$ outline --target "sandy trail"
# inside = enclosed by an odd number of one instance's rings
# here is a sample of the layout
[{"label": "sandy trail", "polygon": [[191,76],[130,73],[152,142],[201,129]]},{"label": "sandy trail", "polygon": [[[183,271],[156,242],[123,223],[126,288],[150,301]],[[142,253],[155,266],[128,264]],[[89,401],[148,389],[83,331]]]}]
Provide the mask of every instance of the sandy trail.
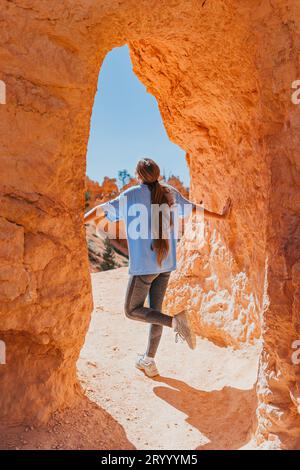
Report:
[{"label": "sandy trail", "polygon": [[190,351],[185,344],[175,344],[173,331],[165,329],[157,357],[157,362],[161,375],[155,379],[150,379],[134,367],[136,352],[144,352],[148,331],[148,325],[127,319],[122,312],[127,280],[127,267],[92,275],[94,310],[90,326],[78,364],[78,374],[86,396],[80,396],[71,408],[54,414],[47,425],[35,428],[28,423],[21,426],[9,427],[0,422],[0,449],[175,449],[227,449],[252,448],[250,441],[255,405],[254,384],[256,380],[258,360],[258,350],[254,347],[239,351],[218,347],[206,340],[198,339],[196,351]]},{"label": "sandy trail", "polygon": [[129,441],[138,449],[237,449],[247,445],[251,436],[251,423],[255,407],[254,385],[256,380],[258,361],[258,347],[251,347],[246,350],[234,351],[230,348],[220,348],[206,340],[198,339],[196,351],[190,351],[185,344],[174,344],[174,333],[169,329],[165,329],[157,357],[157,363],[161,376],[151,380],[133,366],[137,352],[144,352],[148,331],[147,325],[129,320],[123,315],[123,303],[127,280],[127,268],[121,268],[113,271],[92,274],[94,302],[94,310],[90,327],[78,364],[79,376],[87,397],[110,414],[123,428]]}]

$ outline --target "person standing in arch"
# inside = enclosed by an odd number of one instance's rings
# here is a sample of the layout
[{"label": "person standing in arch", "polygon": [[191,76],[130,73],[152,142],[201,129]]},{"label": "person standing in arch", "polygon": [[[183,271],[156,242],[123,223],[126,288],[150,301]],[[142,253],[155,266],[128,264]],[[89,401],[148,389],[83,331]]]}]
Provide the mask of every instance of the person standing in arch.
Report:
[{"label": "person standing in arch", "polygon": [[[184,218],[192,212],[199,208],[204,212],[204,216],[216,219],[224,219],[229,215],[231,207],[230,198],[225,205],[222,214],[211,212],[185,198],[173,187],[159,181],[160,175],[160,168],[151,158],[141,158],[136,165],[136,177],[139,184],[129,188],[114,199],[96,206],[85,215],[85,221],[106,218],[112,222],[123,220],[125,225],[129,251],[129,279],[125,301],[125,314],[128,318],[150,324],[148,344],[145,353],[137,356],[136,367],[142,370],[151,378],[159,374],[154,360],[162,334],[163,326],[173,328],[176,335],[185,340],[190,348],[194,349],[196,345],[196,337],[191,327],[188,315],[184,309],[173,317],[165,314],[161,311],[164,298],[171,272],[176,269],[176,245],[178,237],[176,233],[176,216]],[[149,307],[144,306],[147,295],[149,299]]]}]

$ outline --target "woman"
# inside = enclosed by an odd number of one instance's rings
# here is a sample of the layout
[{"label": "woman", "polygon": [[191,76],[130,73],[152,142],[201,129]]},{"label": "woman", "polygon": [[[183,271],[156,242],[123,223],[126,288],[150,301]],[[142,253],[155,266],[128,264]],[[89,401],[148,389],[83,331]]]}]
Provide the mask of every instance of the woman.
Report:
[{"label": "woman", "polygon": [[[150,327],[148,344],[145,354],[137,356],[136,366],[143,371],[151,378],[159,374],[154,359],[162,334],[163,326],[173,328],[176,334],[186,341],[191,350],[195,348],[196,338],[190,326],[189,319],[184,310],[172,317],[161,312],[164,297],[171,272],[176,269],[176,243],[178,237],[176,231],[176,216],[184,217],[199,207],[209,218],[222,219],[229,214],[231,206],[229,198],[221,214],[208,211],[184,198],[175,188],[159,182],[160,172],[159,166],[152,160],[148,158],[144,158],[138,161],[136,168],[136,177],[139,184],[126,190],[113,200],[99,205],[94,208],[85,215],[85,221],[106,217],[111,221],[124,220],[125,224],[129,251],[129,279],[125,302],[125,313],[128,318],[148,323]],[[149,307],[144,306],[147,295],[149,299]]]}]

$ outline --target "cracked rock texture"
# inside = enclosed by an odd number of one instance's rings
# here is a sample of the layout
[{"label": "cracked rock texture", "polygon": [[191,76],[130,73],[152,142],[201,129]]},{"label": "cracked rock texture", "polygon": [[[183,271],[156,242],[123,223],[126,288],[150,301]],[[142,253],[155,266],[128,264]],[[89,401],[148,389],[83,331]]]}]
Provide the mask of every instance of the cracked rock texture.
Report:
[{"label": "cracked rock texture", "polygon": [[171,312],[187,304],[198,333],[221,345],[241,346],[252,342],[262,334],[263,346],[258,380],[257,441],[260,445],[294,448],[300,446],[298,404],[300,399],[298,366],[291,362],[292,344],[299,334],[300,176],[299,148],[300,108],[291,103],[292,81],[299,79],[300,7],[298,0],[223,0],[202,2],[198,0],[65,0],[56,3],[43,0],[3,0],[1,6],[0,77],[7,85],[7,104],[0,106],[1,151],[0,288],[0,337],[7,345],[7,364],[0,367],[1,395],[0,401],[1,419],[9,421],[46,421],[51,412],[71,403],[78,390],[75,365],[89,323],[92,306],[83,222],[84,200],[85,158],[91,113],[100,66],[106,54],[114,47],[129,43],[135,73],[156,98],[170,139],[186,150],[191,176],[191,198],[219,212],[229,194],[235,206],[229,221],[209,222],[202,245],[194,248],[181,241],[179,269],[173,276],[166,304]]}]

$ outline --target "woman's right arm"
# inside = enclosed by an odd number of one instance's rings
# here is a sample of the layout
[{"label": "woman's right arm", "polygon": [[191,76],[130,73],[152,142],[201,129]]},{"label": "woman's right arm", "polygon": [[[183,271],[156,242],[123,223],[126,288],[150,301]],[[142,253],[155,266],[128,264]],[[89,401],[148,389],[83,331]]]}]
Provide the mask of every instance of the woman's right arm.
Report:
[{"label": "woman's right arm", "polygon": [[124,218],[123,211],[123,206],[124,198],[126,191],[109,201],[104,202],[98,205],[86,213],[84,217],[85,222],[87,222],[95,220],[99,221],[105,217],[111,222],[115,222]]}]

